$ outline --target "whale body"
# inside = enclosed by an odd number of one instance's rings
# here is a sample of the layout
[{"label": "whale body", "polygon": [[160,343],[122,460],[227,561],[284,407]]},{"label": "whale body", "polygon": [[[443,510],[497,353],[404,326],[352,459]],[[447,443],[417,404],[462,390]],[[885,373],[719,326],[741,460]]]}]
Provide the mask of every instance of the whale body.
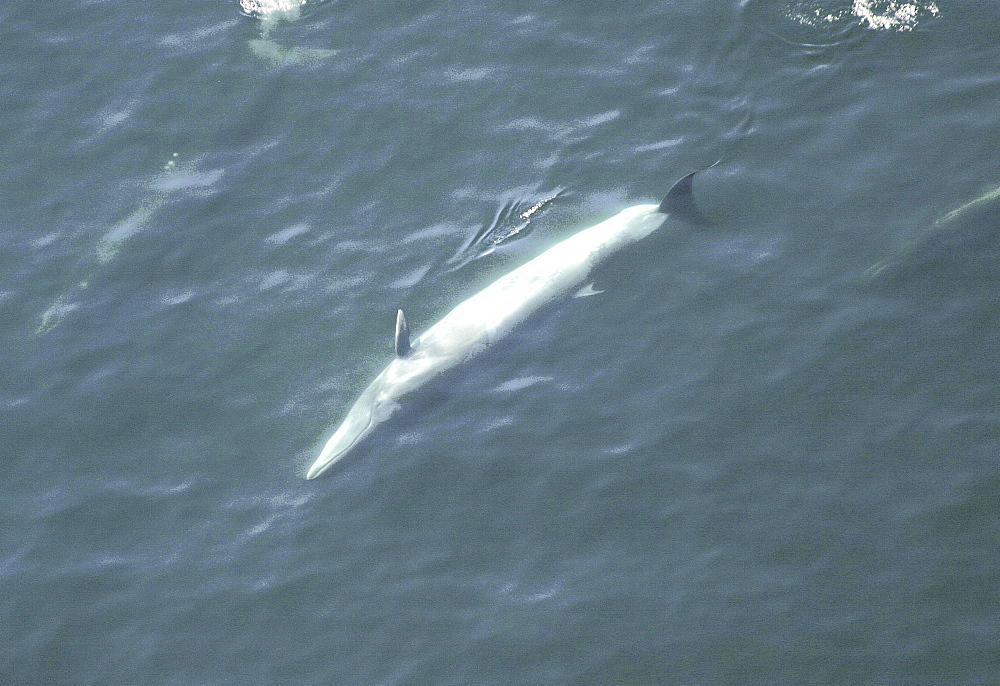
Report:
[{"label": "whale body", "polygon": [[898,283],[912,278],[916,282],[932,282],[934,273],[954,283],[959,278],[982,284],[995,277],[999,238],[996,229],[1000,224],[1000,185],[944,214],[923,231],[918,232],[891,255],[872,265],[865,273],[868,283],[894,281]]},{"label": "whale body", "polygon": [[396,339],[396,357],[361,394],[308,471],[306,479],[313,479],[332,466],[399,408],[401,399],[438,375],[474,357],[503,337],[516,325],[548,302],[579,289],[596,266],[616,251],[647,236],[661,226],[669,214],[697,224],[703,222],[691,196],[693,172],[676,183],[660,204],[642,204],[625,209],[609,219],[577,233],[502,277],[457,306],[410,344],[408,327],[402,309],[397,314]]}]

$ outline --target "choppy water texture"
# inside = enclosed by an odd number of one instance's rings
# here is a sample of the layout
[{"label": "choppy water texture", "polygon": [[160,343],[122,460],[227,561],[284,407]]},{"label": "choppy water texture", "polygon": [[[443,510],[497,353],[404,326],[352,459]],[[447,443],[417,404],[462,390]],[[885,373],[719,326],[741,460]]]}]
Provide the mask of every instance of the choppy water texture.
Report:
[{"label": "choppy water texture", "polygon": [[[0,681],[6,684],[992,684],[1000,667],[1000,470],[997,465],[1000,351],[998,92],[995,3],[758,1],[389,3],[309,2],[274,15],[230,2],[13,1],[2,4],[0,236],[2,523],[0,527]],[[391,356],[395,308],[404,306],[415,334],[499,275],[565,237],[634,203],[657,201],[676,178],[719,161],[694,183],[710,228],[669,224],[599,272],[592,295],[549,306],[479,360],[443,379],[320,480],[304,481],[305,470],[357,394]]]}]

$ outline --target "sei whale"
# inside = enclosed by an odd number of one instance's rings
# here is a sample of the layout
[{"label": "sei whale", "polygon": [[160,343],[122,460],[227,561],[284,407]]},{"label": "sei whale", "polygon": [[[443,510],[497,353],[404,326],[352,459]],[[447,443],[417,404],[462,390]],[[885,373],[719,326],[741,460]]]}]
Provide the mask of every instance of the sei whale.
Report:
[{"label": "sei whale", "polygon": [[503,337],[517,324],[548,302],[579,289],[596,266],[616,251],[645,237],[660,227],[669,215],[695,223],[704,223],[692,196],[693,171],[677,182],[659,205],[647,204],[633,206],[598,224],[574,234],[491,284],[453,309],[411,344],[407,322],[402,310],[397,313],[395,347],[397,356],[361,394],[308,471],[306,479],[313,479],[329,468],[400,407],[400,400],[436,376],[474,357]]}]

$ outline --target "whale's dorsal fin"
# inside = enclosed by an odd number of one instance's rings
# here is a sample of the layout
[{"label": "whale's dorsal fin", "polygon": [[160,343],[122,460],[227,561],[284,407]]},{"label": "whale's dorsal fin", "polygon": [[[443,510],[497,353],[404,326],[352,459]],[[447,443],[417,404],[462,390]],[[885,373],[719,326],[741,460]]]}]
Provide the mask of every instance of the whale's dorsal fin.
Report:
[{"label": "whale's dorsal fin", "polygon": [[693,195],[693,188],[692,184],[693,178],[699,171],[695,171],[684,176],[674,184],[658,207],[659,212],[679,217],[695,225],[703,226],[709,223],[698,208]]},{"label": "whale's dorsal fin", "polygon": [[397,315],[395,333],[395,350],[398,357],[405,357],[412,352],[412,348],[410,344],[410,339],[409,330],[403,310],[399,308]]}]

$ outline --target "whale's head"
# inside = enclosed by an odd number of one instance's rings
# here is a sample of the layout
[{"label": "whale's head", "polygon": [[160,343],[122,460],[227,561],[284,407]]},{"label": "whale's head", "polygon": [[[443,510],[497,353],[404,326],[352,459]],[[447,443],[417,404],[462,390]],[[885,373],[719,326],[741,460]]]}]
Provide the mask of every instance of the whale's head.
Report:
[{"label": "whale's head", "polygon": [[476,330],[473,336],[449,326],[436,334],[421,336],[405,356],[395,358],[361,394],[307,473],[307,479],[315,478],[331,466],[353,448],[379,425],[388,419],[401,407],[400,400],[417,390],[428,380],[468,358],[470,351],[485,347],[483,331]]},{"label": "whale's head", "polygon": [[361,395],[348,412],[344,420],[329,440],[307,474],[306,479],[313,479],[329,468],[355,446],[379,424],[387,420],[400,406],[397,400],[397,387],[387,382],[387,375],[384,371]]},{"label": "whale's head", "polygon": [[314,479],[336,462],[374,429],[379,424],[386,420],[399,408],[399,404],[389,399],[362,404],[363,396],[350,410],[342,423],[324,447],[320,455],[308,471],[306,479]]}]

